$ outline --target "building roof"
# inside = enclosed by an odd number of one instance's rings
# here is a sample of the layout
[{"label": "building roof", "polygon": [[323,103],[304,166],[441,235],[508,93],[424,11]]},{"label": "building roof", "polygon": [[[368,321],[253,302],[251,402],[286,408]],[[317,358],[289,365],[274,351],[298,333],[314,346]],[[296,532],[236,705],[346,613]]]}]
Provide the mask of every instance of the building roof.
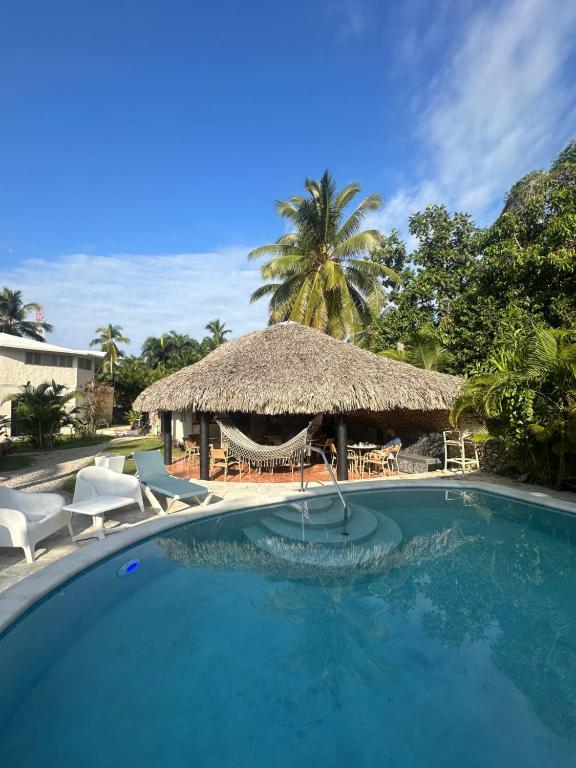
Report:
[{"label": "building roof", "polygon": [[450,410],[463,382],[457,377],[422,369],[363,350],[354,345],[340,341],[312,328],[291,322],[274,325],[223,344],[200,361],[155,383],[142,392],[134,403],[134,408],[141,411],[202,411],[211,413],[236,412],[273,415],[284,414],[348,413],[360,411],[380,412],[394,410]]},{"label": "building roof", "polygon": [[105,357],[105,353],[93,350],[84,350],[72,349],[58,346],[44,342],[35,341],[35,340],[4,333],[0,333],[0,348],[22,349],[31,351],[48,352],[63,354],[69,354],[99,358]]}]

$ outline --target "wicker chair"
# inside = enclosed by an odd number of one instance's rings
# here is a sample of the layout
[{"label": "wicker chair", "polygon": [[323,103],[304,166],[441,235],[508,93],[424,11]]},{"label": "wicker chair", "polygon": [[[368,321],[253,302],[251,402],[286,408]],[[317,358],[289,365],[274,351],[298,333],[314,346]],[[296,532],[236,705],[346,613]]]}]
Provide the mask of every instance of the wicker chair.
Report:
[{"label": "wicker chair", "polygon": [[337,449],[333,439],[331,439],[326,441],[326,444],[324,450],[326,454],[332,468],[333,470],[337,464]]},{"label": "wicker chair", "polygon": [[210,446],[210,470],[219,469],[224,469],[224,477],[226,478],[228,474],[228,470],[234,467],[239,467],[239,462],[235,459],[230,457],[227,449]]},{"label": "wicker chair", "polygon": [[362,475],[363,469],[363,462],[362,455],[356,452],[355,450],[348,448],[347,453],[348,471],[353,473]]},{"label": "wicker chair", "polygon": [[200,453],[199,449],[199,445],[197,439],[193,438],[184,438],[185,455],[184,457],[186,462],[190,461],[195,462],[199,460]]},{"label": "wicker chair", "polygon": [[384,473],[387,464],[388,454],[383,450],[375,450],[369,452],[363,457],[362,466],[362,475],[367,468],[369,478],[373,471],[377,474]]},{"label": "wicker chair", "polygon": [[402,446],[401,442],[400,444],[396,444],[387,448],[383,449],[383,452],[386,452],[386,461],[390,471],[396,470],[397,474],[400,475],[400,471],[399,467],[398,456]]}]

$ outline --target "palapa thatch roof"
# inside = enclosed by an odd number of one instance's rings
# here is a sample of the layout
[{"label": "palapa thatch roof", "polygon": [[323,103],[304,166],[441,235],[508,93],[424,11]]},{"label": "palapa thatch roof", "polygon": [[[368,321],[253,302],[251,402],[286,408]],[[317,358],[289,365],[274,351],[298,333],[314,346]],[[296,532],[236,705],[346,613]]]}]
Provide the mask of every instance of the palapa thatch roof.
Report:
[{"label": "palapa thatch roof", "polygon": [[457,377],[422,369],[377,355],[331,337],[317,330],[291,322],[274,325],[223,344],[200,361],[155,383],[142,392],[133,405],[138,411],[195,411],[213,413],[236,412],[272,415],[287,414],[343,413],[362,411],[416,410],[421,411],[450,409],[462,383]]}]

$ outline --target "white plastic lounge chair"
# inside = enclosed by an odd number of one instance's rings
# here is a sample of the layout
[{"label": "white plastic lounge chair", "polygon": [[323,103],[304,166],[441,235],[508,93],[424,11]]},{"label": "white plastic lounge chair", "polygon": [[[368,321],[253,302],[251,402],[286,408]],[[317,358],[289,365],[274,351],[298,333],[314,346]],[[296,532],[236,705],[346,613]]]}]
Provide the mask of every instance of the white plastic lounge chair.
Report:
[{"label": "white plastic lounge chair", "polygon": [[34,550],[36,544],[66,525],[71,536],[73,532],[70,521],[70,514],[62,510],[66,502],[62,495],[51,493],[42,493],[24,492],[8,488],[0,488],[0,547],[23,548],[27,562],[33,563],[35,558]]},{"label": "white plastic lounge chair", "polygon": [[133,498],[135,503],[139,505],[141,510],[144,511],[143,497],[139,480],[135,476],[121,474],[111,469],[101,466],[89,466],[79,471],[76,478],[73,503],[87,500],[100,496],[115,496],[129,498]]},{"label": "white plastic lounge chair", "polygon": [[[159,514],[168,514],[175,501],[194,502],[203,505],[209,503],[213,495],[204,487],[173,476],[168,473],[163,462],[160,450],[136,452],[133,457],[137,468],[139,479],[144,488],[145,495],[154,510]],[[163,508],[155,493],[172,500],[166,503],[166,509]]]}]

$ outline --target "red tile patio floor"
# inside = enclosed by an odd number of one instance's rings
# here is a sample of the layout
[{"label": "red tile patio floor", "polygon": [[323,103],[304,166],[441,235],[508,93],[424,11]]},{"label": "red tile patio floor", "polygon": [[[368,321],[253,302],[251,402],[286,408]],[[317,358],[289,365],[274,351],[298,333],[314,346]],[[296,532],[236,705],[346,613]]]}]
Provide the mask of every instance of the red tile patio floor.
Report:
[{"label": "red tile patio floor", "polygon": [[[228,482],[277,483],[298,482],[300,478],[299,470],[295,470],[292,474],[289,468],[277,467],[273,473],[267,472],[258,473],[255,469],[248,475],[245,471],[241,474],[235,469],[230,470],[225,479],[223,469],[218,469],[211,473],[210,480]],[[186,479],[199,479],[199,463],[191,461],[187,462],[182,458],[177,460],[167,468],[170,473]],[[323,464],[313,464],[312,466],[305,468],[305,482],[315,481],[322,483],[329,481],[328,473]],[[367,479],[367,473],[362,477],[355,473],[349,473],[349,480],[362,479]],[[388,472],[378,475],[373,472],[370,477],[398,476],[397,474]]]}]

